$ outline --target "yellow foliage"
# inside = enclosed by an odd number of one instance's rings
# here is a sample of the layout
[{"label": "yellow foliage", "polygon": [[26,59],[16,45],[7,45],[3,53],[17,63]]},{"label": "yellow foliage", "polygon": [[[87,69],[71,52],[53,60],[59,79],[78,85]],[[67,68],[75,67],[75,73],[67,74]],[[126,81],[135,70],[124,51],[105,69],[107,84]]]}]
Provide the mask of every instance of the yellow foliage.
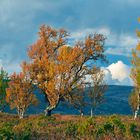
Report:
[{"label": "yellow foliage", "polygon": [[103,43],[105,39],[103,35],[97,34],[93,35],[89,35],[84,41],[80,41],[72,46],[68,46],[67,43],[67,37],[69,36],[68,32],[63,29],[57,30],[52,28],[52,27],[44,25],[40,27],[39,35],[39,39],[28,49],[28,56],[30,57],[31,61],[31,62],[25,65],[24,64],[23,71],[24,71],[29,74],[30,78],[36,83],[38,84],[39,88],[45,92],[49,101],[50,104],[57,104],[57,102],[67,94],[68,95],[74,89],[83,87],[83,79],[87,73],[89,73],[90,69],[86,69],[86,64],[87,62],[92,60],[93,61],[97,60],[99,58],[104,58],[104,47]]}]

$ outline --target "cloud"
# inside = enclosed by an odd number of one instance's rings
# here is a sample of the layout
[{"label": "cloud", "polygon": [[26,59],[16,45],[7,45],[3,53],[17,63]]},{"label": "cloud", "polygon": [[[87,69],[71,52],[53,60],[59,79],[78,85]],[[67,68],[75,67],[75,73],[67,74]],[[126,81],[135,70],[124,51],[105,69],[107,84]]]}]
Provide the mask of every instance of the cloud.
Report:
[{"label": "cloud", "polygon": [[104,70],[105,74],[105,79],[107,83],[113,85],[111,84],[116,85],[132,85],[132,81],[129,75],[130,75],[130,67],[122,62],[123,61],[119,61],[115,63],[113,63],[107,67],[105,68],[101,68]]},{"label": "cloud", "polygon": [[117,79],[121,82],[122,81],[129,76],[130,70],[130,68],[121,61],[119,61],[117,62],[112,64],[107,67],[107,69],[111,71],[112,77],[112,79]]},{"label": "cloud", "polygon": [[7,71],[9,75],[13,73],[14,72],[20,72],[21,70],[20,64],[16,62],[8,63],[8,64],[3,62],[0,58],[0,70],[2,68]]},{"label": "cloud", "polygon": [[86,36],[92,33],[95,34],[93,33],[98,33],[103,34],[106,38],[105,44],[106,48],[106,49],[105,53],[107,54],[120,55],[129,56],[131,55],[132,47],[133,49],[136,45],[138,41],[137,37],[130,34],[124,34],[126,33],[119,34],[112,31],[111,30],[109,27],[100,27],[96,28],[89,28],[78,30],[74,32],[72,32],[71,37],[71,39],[75,41],[84,39]]},{"label": "cloud", "polygon": [[130,56],[131,55],[132,47],[133,49],[136,45],[138,41],[137,37],[131,36],[133,35],[123,34],[119,34],[119,35],[114,33],[112,35],[111,33],[108,37],[108,39],[106,43],[106,44],[108,47],[106,51],[106,54],[122,55],[126,56]]},{"label": "cloud", "polygon": [[[101,68],[103,71],[105,75],[104,79],[107,84],[110,85],[121,85],[132,86],[133,84],[133,83],[130,77],[130,67],[122,62],[123,61],[118,61],[115,63],[110,64],[108,67],[101,67]],[[89,75],[87,75],[84,80],[87,82],[91,82],[92,80],[91,81],[91,76]]]},{"label": "cloud", "polygon": [[74,32],[72,32],[71,37],[73,40],[79,40],[83,39],[88,35],[92,33],[92,34],[97,33],[104,34],[102,35],[106,36],[110,35],[110,29],[106,27],[100,27],[98,28],[91,28],[81,29]]},{"label": "cloud", "polygon": [[17,71],[17,68],[14,70],[14,66],[19,65],[21,61],[27,59],[26,52],[27,47],[31,45],[35,41],[37,37],[37,33],[41,24],[46,24],[58,28],[62,27],[66,29],[72,33],[73,37],[78,39],[82,36],[83,37],[89,33],[93,32],[102,33],[107,36],[106,45],[107,47],[106,54],[124,55],[128,56],[130,54],[131,48],[135,46],[136,40],[134,34],[137,27],[137,19],[139,15],[139,0],[116,0],[118,1],[110,0],[87,0],[89,1],[81,0],[76,1],[66,0],[29,0],[0,0],[0,47],[0,58],[6,67],[14,62],[13,67],[7,69]]}]

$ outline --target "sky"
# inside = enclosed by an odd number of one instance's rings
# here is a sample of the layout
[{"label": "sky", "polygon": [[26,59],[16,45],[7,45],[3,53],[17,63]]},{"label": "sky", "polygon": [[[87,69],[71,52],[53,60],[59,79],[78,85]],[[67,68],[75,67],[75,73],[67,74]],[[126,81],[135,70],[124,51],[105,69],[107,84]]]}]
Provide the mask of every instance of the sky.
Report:
[{"label": "sky", "polygon": [[140,27],[137,20],[140,15],[139,9],[140,5],[140,0],[72,0],[8,0],[0,0],[0,67],[4,67],[9,73],[15,72],[20,72],[20,63],[24,60],[28,59],[26,52],[27,52],[27,48],[31,45],[37,40],[38,36],[39,27],[43,24],[49,25],[55,28],[65,28],[71,35],[71,39],[75,40],[83,38],[90,33],[101,33],[107,37],[105,44],[105,53],[109,62],[109,63],[105,65],[103,63],[102,68],[105,72],[105,78],[108,84],[121,85],[133,85],[133,84],[129,76],[131,67],[130,61],[131,57],[131,51],[136,45],[138,41],[135,31]]}]

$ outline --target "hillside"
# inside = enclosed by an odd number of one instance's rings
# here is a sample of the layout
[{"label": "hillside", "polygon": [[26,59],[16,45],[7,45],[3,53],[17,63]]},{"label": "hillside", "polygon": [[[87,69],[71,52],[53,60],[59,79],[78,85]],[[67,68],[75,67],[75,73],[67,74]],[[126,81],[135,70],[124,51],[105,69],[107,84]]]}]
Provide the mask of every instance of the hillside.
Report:
[{"label": "hillside", "polygon": [[[105,94],[104,101],[95,111],[95,114],[98,115],[105,115],[116,114],[120,114],[127,115],[132,114],[130,107],[128,103],[128,97],[131,92],[133,88],[134,87],[128,86],[109,86],[108,89]],[[44,110],[47,104],[45,101],[45,99],[44,95],[39,92],[39,90],[38,90],[34,92],[38,98],[40,102],[39,106],[37,107],[32,106],[27,110],[27,114],[36,114],[44,112]],[[60,104],[53,112],[54,114],[58,113],[59,114],[70,114],[77,115],[80,113],[77,110],[70,106],[66,104],[62,103],[60,103]],[[86,107],[84,111],[85,115],[89,115],[90,113],[90,108],[88,107]],[[7,112],[12,113],[16,113],[14,109],[14,111],[12,111],[7,108],[6,111]],[[87,94],[88,89],[85,90],[86,94]],[[85,96],[86,100],[88,100],[87,97],[86,98]]]}]

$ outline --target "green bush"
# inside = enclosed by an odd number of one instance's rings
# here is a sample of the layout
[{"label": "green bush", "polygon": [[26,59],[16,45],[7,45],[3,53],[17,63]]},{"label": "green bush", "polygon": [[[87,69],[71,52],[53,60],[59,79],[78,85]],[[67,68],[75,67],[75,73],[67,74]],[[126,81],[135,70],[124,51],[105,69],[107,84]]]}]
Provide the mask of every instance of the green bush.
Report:
[{"label": "green bush", "polygon": [[15,140],[15,136],[13,132],[10,130],[6,128],[2,129],[0,131],[0,140]]},{"label": "green bush", "polygon": [[87,135],[93,135],[94,133],[94,129],[95,131],[96,124],[93,117],[90,117],[85,120],[81,122],[81,120],[78,124],[78,133],[83,136],[84,134],[85,136],[85,132]]},{"label": "green bush", "polygon": [[101,125],[99,128],[98,126],[96,133],[96,137],[97,139],[103,137],[103,136],[105,133],[104,129]]},{"label": "green bush", "polygon": [[70,121],[67,125],[65,133],[66,133],[66,136],[71,136],[76,137],[78,128],[78,125],[75,123],[71,122]]},{"label": "green bush", "polygon": [[7,140],[11,140],[15,139],[15,138],[14,134],[12,130],[13,124],[9,122],[5,122],[7,123],[2,123],[0,129],[0,139],[4,140],[2,139]]},{"label": "green bush", "polygon": [[111,135],[114,131],[114,127],[112,123],[110,122],[106,122],[103,126],[104,130],[106,134],[110,134],[111,132]]},{"label": "green bush", "polygon": [[14,127],[14,131],[17,139],[23,140],[27,140],[31,137],[32,129],[32,123],[28,122],[28,124],[26,121],[22,121],[24,122],[21,122],[17,125]]},{"label": "green bush", "polygon": [[136,139],[140,139],[140,129],[138,129],[138,127],[135,123],[131,123],[130,126],[129,131],[130,129],[130,134]]}]

